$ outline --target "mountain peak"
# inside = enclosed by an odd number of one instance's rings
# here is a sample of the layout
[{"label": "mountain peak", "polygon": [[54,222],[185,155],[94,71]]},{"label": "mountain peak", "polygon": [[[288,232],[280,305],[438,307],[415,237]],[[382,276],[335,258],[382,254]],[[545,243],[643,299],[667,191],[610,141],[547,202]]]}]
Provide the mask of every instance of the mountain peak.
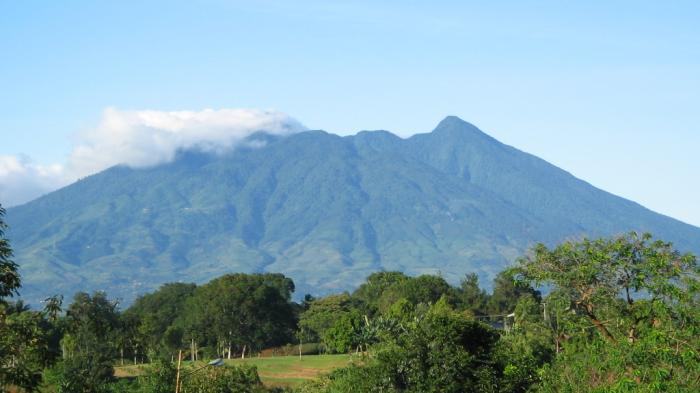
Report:
[{"label": "mountain peak", "polygon": [[455,124],[467,125],[472,126],[471,124],[465,121],[459,117],[454,115],[447,115],[438,125],[438,127]]},{"label": "mountain peak", "polygon": [[457,116],[449,115],[442,120],[437,126],[436,129],[448,127],[466,128],[473,129],[477,129],[477,127],[470,123],[464,120]]},{"label": "mountain peak", "polygon": [[456,116],[447,116],[439,123],[433,131],[433,133],[438,133],[442,134],[446,133],[451,134],[474,134],[485,135],[482,131],[472,124]]}]

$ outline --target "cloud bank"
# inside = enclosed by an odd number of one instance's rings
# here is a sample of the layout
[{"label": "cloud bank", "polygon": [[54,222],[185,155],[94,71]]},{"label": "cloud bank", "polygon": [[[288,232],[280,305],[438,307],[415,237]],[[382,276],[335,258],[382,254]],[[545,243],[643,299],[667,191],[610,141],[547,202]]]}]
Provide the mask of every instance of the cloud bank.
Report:
[{"label": "cloud bank", "polygon": [[248,136],[259,131],[280,135],[289,134],[305,130],[304,126],[296,120],[281,112],[270,110],[242,109],[229,109],[193,111],[162,111],[148,110],[126,111],[108,107],[103,113],[102,118],[97,127],[78,135],[77,142],[65,163],[45,166],[34,164],[30,158],[23,156],[0,155],[0,202],[5,206],[21,204],[76,180],[118,164],[122,164],[137,168],[156,165],[172,161],[179,150],[194,149],[216,153],[227,151],[237,146]]}]

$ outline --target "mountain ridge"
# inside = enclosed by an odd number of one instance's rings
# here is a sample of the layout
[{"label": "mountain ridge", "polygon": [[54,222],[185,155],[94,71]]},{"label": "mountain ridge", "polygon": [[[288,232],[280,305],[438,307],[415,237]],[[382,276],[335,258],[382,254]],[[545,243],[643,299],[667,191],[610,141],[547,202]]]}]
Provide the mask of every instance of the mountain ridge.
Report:
[{"label": "mountain ridge", "polygon": [[539,158],[498,141],[471,124],[451,115],[440,122],[433,132],[401,138],[387,131],[364,131],[345,137],[321,131],[307,131],[287,136],[256,133],[234,151],[219,155],[192,151],[181,151],[172,162],[148,168],[113,167],[18,207],[8,208],[7,219],[18,262],[25,277],[23,295],[33,302],[51,293],[48,287],[69,295],[77,289],[104,289],[126,301],[167,281],[203,282],[219,274],[235,271],[277,271],[293,276],[301,294],[307,292],[318,294],[352,288],[375,270],[401,270],[410,274],[439,273],[454,283],[466,272],[475,271],[486,281],[538,240],[551,245],[568,237],[611,235],[632,230],[649,231],[687,251],[700,252],[700,228],[653,212],[637,204],[604,191]]}]

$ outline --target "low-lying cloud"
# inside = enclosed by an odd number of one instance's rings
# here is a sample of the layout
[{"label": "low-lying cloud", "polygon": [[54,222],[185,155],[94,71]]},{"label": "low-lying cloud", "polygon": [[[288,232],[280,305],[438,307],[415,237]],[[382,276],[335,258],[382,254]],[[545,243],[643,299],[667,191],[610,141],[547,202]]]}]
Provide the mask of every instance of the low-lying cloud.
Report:
[{"label": "low-lying cloud", "polygon": [[179,150],[196,149],[202,151],[218,153],[230,150],[238,145],[253,133],[260,131],[281,135],[302,131],[306,128],[295,119],[279,111],[248,109],[229,109],[193,111],[162,111],[148,110],[130,111],[108,108],[104,112],[101,120],[97,127],[79,135],[66,163],[45,166],[34,164],[30,158],[6,155],[0,155],[0,202],[5,206],[21,204],[76,180],[115,165],[122,164],[137,168],[156,165],[172,161]]},{"label": "low-lying cloud", "polygon": [[0,203],[4,206],[11,206],[23,203],[43,194],[67,184],[72,180],[66,175],[63,165],[39,165],[33,162],[29,157],[23,156],[0,155]]}]

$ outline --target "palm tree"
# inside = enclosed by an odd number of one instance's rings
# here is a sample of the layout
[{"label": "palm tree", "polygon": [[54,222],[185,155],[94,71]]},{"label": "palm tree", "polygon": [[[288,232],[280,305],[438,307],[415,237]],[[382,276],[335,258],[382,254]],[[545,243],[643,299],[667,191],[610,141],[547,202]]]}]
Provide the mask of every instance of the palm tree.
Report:
[{"label": "palm tree", "polygon": [[45,314],[51,322],[55,322],[62,310],[63,295],[55,295],[50,297],[49,297],[44,300],[45,305],[44,308],[44,312]]}]

